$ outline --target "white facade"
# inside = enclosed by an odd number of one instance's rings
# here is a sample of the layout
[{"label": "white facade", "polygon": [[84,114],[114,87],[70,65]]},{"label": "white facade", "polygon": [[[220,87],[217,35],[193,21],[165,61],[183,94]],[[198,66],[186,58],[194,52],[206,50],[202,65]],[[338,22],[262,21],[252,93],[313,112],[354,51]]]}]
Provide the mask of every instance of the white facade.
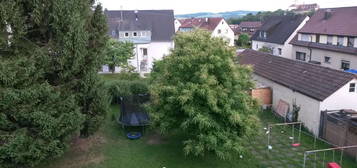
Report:
[{"label": "white facade", "polygon": [[153,66],[155,61],[164,59],[163,58],[163,57],[170,54],[170,50],[174,47],[174,43],[173,41],[171,42],[152,42],[148,44],[135,44],[134,53],[135,54],[133,58],[128,61],[131,66],[135,67],[136,71],[142,74],[149,73],[151,72]]},{"label": "white facade", "polygon": [[271,54],[279,56],[290,59],[296,59],[294,58],[292,53],[293,45],[289,44],[292,39],[296,36],[298,32],[306,23],[310,18],[308,17],[307,16],[283,44],[272,43],[260,41],[252,41],[252,49],[257,51],[262,48],[265,47],[272,49],[272,53]]},{"label": "white facade", "polygon": [[323,101],[322,102],[318,100],[312,98],[298,92],[296,92],[284,86],[265,78],[261,77],[257,75],[253,75],[253,79],[258,83],[265,86],[270,87],[272,91],[273,109],[276,109],[280,100],[282,100],[288,103],[290,107],[289,108],[290,112],[293,108],[294,103],[301,108],[299,112],[298,120],[304,123],[304,126],[309,129],[309,131],[316,135],[320,134],[319,133],[320,123],[320,119],[321,111],[328,110],[333,110],[350,109],[357,110],[357,89],[356,87],[354,92],[349,92],[350,84],[355,82],[357,87],[357,79],[355,79],[345,85]]},{"label": "white facade", "polygon": [[[350,109],[355,110],[357,111],[357,79],[354,79],[342,87],[333,94],[327,98],[321,103],[320,108],[321,111],[330,110]],[[355,84],[355,88],[354,92],[351,92],[349,91],[351,84]]]},{"label": "white facade", "polygon": [[182,24],[181,23],[178,19],[175,19],[174,24],[175,28],[175,32],[177,32]]},{"label": "white facade", "polygon": [[223,19],[221,21],[213,31],[212,33],[212,37],[220,37],[227,41],[229,46],[234,46],[234,32],[230,27],[227,22]]}]

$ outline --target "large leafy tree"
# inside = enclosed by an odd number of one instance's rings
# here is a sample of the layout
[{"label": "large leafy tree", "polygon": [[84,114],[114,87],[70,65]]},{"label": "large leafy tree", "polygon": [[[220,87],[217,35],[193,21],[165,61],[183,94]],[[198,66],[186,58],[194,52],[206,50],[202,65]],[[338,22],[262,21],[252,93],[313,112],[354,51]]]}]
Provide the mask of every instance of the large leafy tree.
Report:
[{"label": "large leafy tree", "polygon": [[151,75],[152,79],[151,93],[152,95],[151,113],[155,125],[159,127],[163,133],[177,129],[181,130],[188,136],[184,141],[184,153],[198,156],[203,155],[208,152],[213,152],[219,157],[223,159],[229,158],[231,153],[239,153],[245,151],[242,143],[246,137],[253,135],[255,131],[257,120],[255,114],[258,109],[257,103],[249,94],[249,90],[253,87],[253,83],[250,78],[251,70],[245,67],[234,64],[233,57],[235,57],[235,52],[233,48],[229,48],[222,39],[216,38],[212,38],[208,32],[200,31],[180,34],[175,38],[175,48],[170,55],[166,57],[161,61],[157,62]]},{"label": "large leafy tree", "polygon": [[118,41],[114,39],[110,39],[108,44],[106,48],[106,52],[105,63],[110,66],[109,67],[113,74],[115,71],[115,67],[118,66],[125,69],[129,69],[130,68],[128,65],[128,59],[132,58],[134,55],[133,51],[134,47],[133,43],[129,42],[124,42]]},{"label": "large leafy tree", "polygon": [[102,85],[98,79],[97,72],[101,64],[107,40],[105,19],[101,6],[93,6],[94,2],[86,0],[38,0],[34,1],[22,0],[1,0],[0,5],[0,167],[31,167],[47,159],[59,156],[63,153],[67,145],[68,140],[79,132],[84,136],[88,136],[96,130],[104,116],[107,106],[107,101],[104,92],[100,89]]}]

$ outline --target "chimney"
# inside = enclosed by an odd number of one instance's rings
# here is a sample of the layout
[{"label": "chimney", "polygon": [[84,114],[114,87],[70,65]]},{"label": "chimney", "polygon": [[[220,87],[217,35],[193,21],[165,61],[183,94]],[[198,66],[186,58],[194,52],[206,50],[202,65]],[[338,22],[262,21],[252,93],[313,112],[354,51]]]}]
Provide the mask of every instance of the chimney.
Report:
[{"label": "chimney", "polygon": [[324,20],[328,20],[332,15],[332,13],[331,9],[326,9],[325,13],[324,14]]},{"label": "chimney", "polygon": [[205,20],[205,22],[208,22],[208,17],[206,17]]}]

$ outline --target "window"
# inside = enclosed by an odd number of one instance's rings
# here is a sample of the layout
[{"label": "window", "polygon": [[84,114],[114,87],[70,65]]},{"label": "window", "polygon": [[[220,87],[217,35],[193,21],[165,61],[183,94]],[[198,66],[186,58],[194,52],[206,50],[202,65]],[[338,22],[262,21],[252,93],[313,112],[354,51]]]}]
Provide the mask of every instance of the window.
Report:
[{"label": "window", "polygon": [[243,28],[242,31],[246,32],[247,30],[247,28]]},{"label": "window", "polygon": [[116,36],[114,35],[116,34],[114,30],[112,32],[112,36]]},{"label": "window", "polygon": [[311,42],[311,35],[307,34],[301,34],[301,41],[310,42]]},{"label": "window", "polygon": [[256,44],[256,48],[258,51],[259,46],[260,45]]},{"label": "window", "polygon": [[354,47],[354,43],[355,39],[354,37],[348,37],[348,42],[347,46],[350,47]]},{"label": "window", "polygon": [[332,45],[333,43],[333,36],[328,36],[327,39],[327,43],[328,45]]},{"label": "window", "polygon": [[218,34],[221,34],[221,30],[219,28],[218,30]]},{"label": "window", "polygon": [[338,37],[337,44],[339,46],[343,46],[344,41],[344,37]]},{"label": "window", "polygon": [[342,60],[341,63],[341,69],[345,70],[349,70],[350,68],[350,61]]},{"label": "window", "polygon": [[226,29],[226,34],[228,34],[228,29]]},{"label": "window", "polygon": [[278,48],[278,55],[282,55],[282,49],[280,48]]},{"label": "window", "polygon": [[320,35],[316,35],[316,43],[320,43]]},{"label": "window", "polygon": [[267,37],[267,32],[263,32],[263,38],[266,39]]},{"label": "window", "polygon": [[259,37],[262,38],[263,38],[263,31],[260,31],[259,33]]},{"label": "window", "polygon": [[141,36],[146,36],[146,32],[141,32]]},{"label": "window", "polygon": [[324,62],[327,63],[331,63],[330,60],[331,62],[331,57],[325,56],[324,58]]},{"label": "window", "polygon": [[356,83],[350,83],[349,92],[355,92],[356,90]]},{"label": "window", "polygon": [[133,35],[135,38],[137,36],[137,32],[134,32]]},{"label": "window", "polygon": [[253,28],[249,30],[251,31],[249,32],[254,32],[256,30]]},{"label": "window", "polygon": [[296,60],[305,61],[306,61],[306,53],[300,52],[296,52]]},{"label": "window", "polygon": [[127,31],[125,34],[125,37],[128,37],[129,35],[129,33]]},{"label": "window", "polygon": [[145,56],[149,55],[148,54],[147,48],[143,48],[142,51],[143,51],[143,55]]}]

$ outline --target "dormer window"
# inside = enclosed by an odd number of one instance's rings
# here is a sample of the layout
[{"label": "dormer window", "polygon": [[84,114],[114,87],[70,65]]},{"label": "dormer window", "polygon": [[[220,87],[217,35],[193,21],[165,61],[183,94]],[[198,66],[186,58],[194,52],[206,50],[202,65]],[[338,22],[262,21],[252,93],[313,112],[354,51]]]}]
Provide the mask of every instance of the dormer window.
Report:
[{"label": "dormer window", "polygon": [[301,34],[301,41],[307,42],[311,42],[311,35],[307,34]]},{"label": "dormer window", "polygon": [[348,37],[348,41],[347,46],[350,47],[354,47],[355,38],[353,37]]},{"label": "dormer window", "polygon": [[333,43],[333,36],[327,36],[327,43],[328,45],[332,45]]},{"label": "dormer window", "polygon": [[344,37],[338,37],[337,44],[339,46],[343,46],[344,41]]}]

